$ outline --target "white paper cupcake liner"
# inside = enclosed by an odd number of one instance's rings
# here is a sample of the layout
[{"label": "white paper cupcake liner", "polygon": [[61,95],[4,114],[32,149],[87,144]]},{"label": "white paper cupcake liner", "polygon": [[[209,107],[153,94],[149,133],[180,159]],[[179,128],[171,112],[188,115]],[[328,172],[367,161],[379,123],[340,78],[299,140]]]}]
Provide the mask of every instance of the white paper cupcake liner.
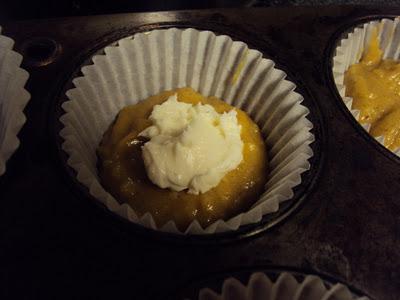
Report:
[{"label": "white paper cupcake liner", "polygon": [[294,276],[286,272],[281,273],[275,282],[263,273],[258,272],[252,274],[247,284],[243,284],[238,280],[232,277],[229,278],[224,281],[220,293],[207,288],[201,289],[198,296],[198,300],[226,300],[230,299],[241,300],[259,300],[263,299],[274,300],[367,300],[370,298],[364,297],[355,297],[345,285],[338,283],[329,287],[325,285],[322,279],[317,276],[311,275],[306,276],[300,283]]},{"label": "white paper cupcake liner", "polygon": [[23,110],[30,98],[30,94],[24,89],[24,87],[29,75],[26,71],[20,68],[22,57],[21,55],[12,50],[14,43],[12,39],[1,34],[1,26],[0,29],[0,177],[6,170],[6,162],[18,147],[20,142],[17,135],[26,120]]},{"label": "white paper cupcake liner", "polygon": [[[104,55],[97,55],[92,58],[93,64],[82,68],[83,77],[73,79],[75,87],[65,93],[69,99],[62,106],[66,113],[60,119],[65,127],[59,132],[65,141],[62,146],[64,151],[69,155],[68,163],[77,173],[77,179],[88,188],[90,193],[115,213],[131,221],[152,229],[175,233],[194,234],[207,234],[236,230],[242,225],[259,222],[264,214],[278,211],[280,202],[293,198],[293,188],[301,183],[301,174],[310,168],[309,159],[313,154],[310,144],[314,139],[311,122],[305,117],[310,111],[301,104],[303,97],[293,91],[296,85],[284,79],[287,74],[274,68],[273,61],[263,58],[259,51],[249,49],[243,42],[235,41],[225,35],[217,36],[209,31],[171,28],[167,30],[158,30],[142,33],[120,40],[114,45],[104,48]],[[105,131],[122,108],[164,91],[188,86],[206,96],[217,96],[230,104],[246,111],[259,126],[265,138],[269,162],[269,174],[264,193],[251,209],[226,221],[220,220],[203,229],[197,221],[192,222],[184,232],[179,231],[172,220],[158,228],[149,212],[139,218],[128,204],[120,204],[100,185],[96,167],[96,150]]]},{"label": "white paper cupcake liner", "polygon": [[[384,54],[383,59],[391,59],[398,60],[400,55],[400,18],[398,17],[393,20],[391,19],[383,19],[379,21],[372,21],[361,25],[352,31],[343,39],[339,43],[333,58],[333,75],[335,84],[340,95],[346,106],[357,121],[359,121],[360,111],[352,108],[353,99],[350,97],[346,97],[346,89],[344,83],[344,74],[351,65],[359,62],[362,56],[364,49],[368,47],[372,31],[376,28],[378,32],[378,36],[380,41],[380,47]],[[378,142],[384,146],[384,136],[380,136],[378,137],[374,137]],[[370,124],[360,124],[368,133],[370,129]],[[400,147],[392,152],[399,156],[400,156]]]}]

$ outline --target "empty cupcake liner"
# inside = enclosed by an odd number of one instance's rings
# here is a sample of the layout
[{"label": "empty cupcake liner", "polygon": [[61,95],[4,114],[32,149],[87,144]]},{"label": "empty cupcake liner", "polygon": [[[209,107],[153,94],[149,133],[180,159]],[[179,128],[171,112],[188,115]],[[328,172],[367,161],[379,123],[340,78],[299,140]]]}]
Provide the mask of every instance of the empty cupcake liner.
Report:
[{"label": "empty cupcake liner", "polygon": [[263,273],[258,272],[251,275],[246,285],[234,278],[232,276],[224,281],[221,288],[221,292],[214,291],[208,288],[204,288],[199,291],[198,300],[226,300],[230,299],[241,300],[257,300],[261,299],[276,300],[366,300],[370,299],[366,297],[355,297],[345,285],[338,283],[328,287],[320,277],[313,275],[307,275],[302,281],[298,281],[294,276],[286,272],[281,273],[275,282]]},{"label": "empty cupcake liner", "polygon": [[[353,30],[343,39],[339,43],[333,58],[333,77],[338,91],[343,101],[353,116],[358,121],[359,119],[360,111],[352,108],[353,99],[346,96],[346,88],[344,84],[344,74],[351,65],[359,62],[362,56],[364,49],[368,47],[371,36],[373,30],[377,29],[380,42],[380,47],[383,52],[383,58],[398,60],[400,55],[400,17],[393,19],[383,19],[379,21],[372,21],[361,25]],[[378,142],[384,146],[384,136],[380,136],[378,137],[374,137]],[[368,133],[370,128],[369,124],[360,124]],[[400,156],[400,147],[392,152],[399,156]]]},{"label": "empty cupcake liner", "polygon": [[[261,52],[248,48],[244,42],[234,41],[226,35],[217,35],[209,31],[172,28],[136,34],[104,48],[104,54],[92,57],[93,64],[82,67],[83,76],[73,79],[74,88],[66,92],[68,99],[62,106],[65,112],[59,120],[65,125],[60,134],[64,140],[62,148],[69,156],[67,164],[77,172],[77,179],[89,189],[90,194],[100,201],[113,212],[131,221],[152,229],[173,233],[194,234],[208,234],[236,230],[242,225],[259,222],[265,214],[278,211],[279,203],[293,197],[293,188],[301,183],[301,174],[310,168],[309,158],[313,155],[310,145],[314,139],[311,122],[305,117],[310,111],[301,104],[303,97],[294,91],[296,85],[284,79],[287,74],[274,68],[274,61],[263,58]],[[192,222],[184,232],[178,230],[173,220],[158,228],[149,212],[139,217],[129,205],[118,203],[100,184],[96,166],[96,150],[105,131],[122,108],[164,91],[186,86],[191,87],[205,96],[216,96],[230,104],[245,110],[259,126],[265,138],[269,161],[269,174],[264,193],[251,209],[225,221],[219,220],[203,229],[197,221]]]},{"label": "empty cupcake liner", "polygon": [[22,56],[12,50],[15,41],[1,34],[1,26],[0,28],[0,176],[5,173],[7,161],[18,147],[20,143],[17,135],[26,120],[23,110],[30,98],[30,94],[24,89],[25,84],[28,79],[29,75],[26,71],[20,68],[22,60]]}]

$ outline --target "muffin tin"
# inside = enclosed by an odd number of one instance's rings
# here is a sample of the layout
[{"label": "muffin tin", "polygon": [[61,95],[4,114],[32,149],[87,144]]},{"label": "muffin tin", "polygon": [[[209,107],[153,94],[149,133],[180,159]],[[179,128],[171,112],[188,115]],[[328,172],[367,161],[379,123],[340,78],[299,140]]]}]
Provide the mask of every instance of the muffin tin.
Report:
[{"label": "muffin tin", "polygon": [[[350,97],[346,97],[345,87],[343,81],[344,77],[344,73],[351,65],[359,62],[364,49],[368,46],[369,38],[373,29],[378,29],[378,35],[383,42],[381,47],[384,59],[398,59],[399,39],[399,17],[395,19],[382,19],[378,21],[374,20],[369,22],[365,22],[354,28],[343,37],[336,48],[335,54],[332,65],[333,78],[339,93],[344,103],[349,109],[354,118],[358,120],[360,112],[352,107],[353,99]],[[376,138],[374,139],[384,146],[385,136],[381,136]],[[370,131],[371,124],[359,124],[368,132]],[[399,157],[400,149],[395,149],[391,151]]]},{"label": "muffin tin", "polygon": [[20,68],[22,60],[22,56],[13,50],[14,41],[8,37],[1,34],[2,29],[0,26],[0,114],[0,177],[5,171],[6,162],[18,147],[19,143],[17,135],[26,120],[23,111],[25,106],[29,100],[30,96],[24,87],[29,75],[26,71]]},{"label": "muffin tin", "polygon": [[246,270],[234,271],[227,274],[214,274],[208,278],[203,279],[192,283],[180,290],[179,299],[198,299],[202,300],[239,299],[253,300],[256,299],[278,299],[295,300],[305,299],[309,300],[316,299],[321,299],[340,300],[344,299],[365,300],[370,299],[356,290],[325,276],[320,276],[317,274],[306,274],[295,270],[269,269],[267,270],[259,269],[257,270]]},{"label": "muffin tin", "polygon": [[[63,140],[60,151],[67,153],[68,158],[65,164],[76,172],[75,178],[86,187],[86,196],[99,201],[113,213],[134,223],[155,230],[177,234],[194,235],[208,235],[222,232],[243,231],[244,225],[258,224],[261,218],[265,217],[264,222],[273,223],[277,217],[269,215],[278,211],[282,203],[290,200],[292,207],[300,198],[291,199],[297,186],[302,185],[301,175],[310,169],[310,159],[313,155],[310,143],[315,148],[320,144],[311,132],[313,125],[307,117],[311,113],[302,103],[304,98],[295,91],[295,84],[285,79],[286,74],[275,67],[273,61],[263,58],[260,52],[249,48],[242,41],[234,41],[226,35],[216,35],[210,31],[199,31],[192,28],[187,29],[169,28],[169,29],[148,31],[125,38],[103,48],[94,56],[85,61],[81,70],[83,75],[73,78],[66,86],[75,86],[59,96],[62,103],[54,115],[62,122],[59,134]],[[105,131],[122,107],[136,102],[163,91],[185,86],[189,86],[206,96],[216,96],[234,106],[245,110],[262,130],[269,158],[268,173],[264,191],[255,201],[252,207],[226,220],[219,220],[204,228],[194,221],[185,230],[179,231],[171,220],[157,227],[150,213],[138,217],[133,209],[125,204],[120,204],[102,187],[96,174],[96,149]],[[240,63],[242,69],[235,84],[226,84],[232,77],[232,72],[238,69]],[[130,81],[141,78],[135,85]],[[145,53],[146,49],[153,49],[151,53]],[[213,54],[204,58],[204,53]],[[222,67],[219,63],[225,58]],[[90,126],[90,130],[81,130]]]},{"label": "muffin tin", "polygon": [[[400,292],[400,244],[399,159],[380,145],[361,128],[341,101],[332,79],[331,60],[336,44],[342,33],[359,23],[400,14],[400,9],[349,7],[283,8],[236,10],[213,10],[131,14],[3,23],[4,33],[16,40],[16,49],[26,57],[23,66],[31,73],[27,88],[33,96],[26,109],[27,122],[20,134],[21,146],[7,165],[7,171],[0,179],[0,196],[2,207],[0,222],[5,237],[2,241],[4,248],[5,296],[16,298],[23,296],[54,297],[62,291],[65,297],[78,295],[95,298],[137,299],[175,297],[186,283],[213,273],[252,267],[296,268],[305,272],[318,272],[354,287],[374,299],[396,299]],[[82,63],[99,49],[121,38],[138,32],[167,27],[192,27],[229,35],[234,39],[243,41],[275,62],[278,69],[284,70],[295,84],[309,110],[316,140],[312,145],[314,155],[310,162],[312,169],[302,175],[302,183],[295,191],[294,201],[287,202],[275,216],[265,218],[257,225],[244,226],[235,232],[204,237],[179,237],[143,229],[117,218],[88,197],[87,191],[75,180],[74,171],[65,164],[67,156],[60,148],[61,142],[59,137],[62,96]],[[43,40],[54,46],[54,50],[36,46]],[[30,283],[23,289],[16,289],[18,282]]]}]

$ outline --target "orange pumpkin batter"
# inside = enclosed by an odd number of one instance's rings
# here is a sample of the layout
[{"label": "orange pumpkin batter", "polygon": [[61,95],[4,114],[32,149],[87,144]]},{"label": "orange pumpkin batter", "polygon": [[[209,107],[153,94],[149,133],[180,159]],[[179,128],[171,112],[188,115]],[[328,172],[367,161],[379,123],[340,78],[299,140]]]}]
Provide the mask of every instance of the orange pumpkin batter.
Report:
[{"label": "orange pumpkin batter", "polygon": [[265,146],[258,126],[248,117],[246,113],[236,108],[238,121],[241,126],[241,137],[244,143],[243,154],[243,159],[239,166],[224,176],[219,185],[203,194],[196,195],[190,194],[185,191],[178,192],[167,189],[162,189],[155,185],[148,179],[141,154],[141,147],[146,141],[137,135],[152,124],[148,119],[154,106],[167,100],[169,96],[177,93],[178,101],[194,104],[200,103],[212,105],[218,113],[230,111],[233,107],[215,97],[204,97],[190,88],[183,88],[164,92],[133,105],[122,108],[115,121],[106,132],[98,149],[99,165],[99,172],[102,184],[118,201],[128,203],[140,217],[147,212],[152,214],[158,226],[162,226],[169,220],[174,220],[180,230],[184,230],[195,219],[204,227],[219,219],[227,219],[248,209],[254,202],[263,189],[265,183],[267,170],[266,169],[267,162]]},{"label": "orange pumpkin batter", "polygon": [[346,88],[346,96],[353,97],[353,104],[352,108],[360,111],[360,116],[359,121],[363,124],[371,124],[370,133],[373,137],[384,136],[384,143],[386,147],[392,150],[400,147],[400,63],[392,60],[387,60],[382,58],[383,54],[379,47],[379,42],[376,30],[373,33],[369,47],[366,49],[360,62],[351,66],[345,73],[344,81]]}]

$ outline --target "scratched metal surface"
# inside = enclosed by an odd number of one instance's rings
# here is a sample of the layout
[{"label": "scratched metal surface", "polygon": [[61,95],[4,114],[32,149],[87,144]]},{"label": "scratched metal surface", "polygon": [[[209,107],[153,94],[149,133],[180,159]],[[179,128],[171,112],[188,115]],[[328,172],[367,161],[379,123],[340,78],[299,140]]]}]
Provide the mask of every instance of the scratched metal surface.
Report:
[{"label": "scratched metal surface", "polygon": [[[185,287],[212,275],[243,270],[285,268],[307,273],[316,273],[344,282],[375,299],[398,300],[400,293],[400,174],[400,160],[375,142],[359,127],[338,99],[330,77],[330,55],[336,39],[351,26],[366,19],[399,14],[400,8],[333,7],[230,9],[128,14],[3,23],[4,34],[16,39],[16,49],[27,55],[24,65],[31,75],[27,86],[33,97],[25,110],[28,120],[20,135],[21,145],[7,165],[7,173],[0,178],[0,299],[103,299],[155,299],[176,298]],[[304,176],[305,185],[298,189],[299,204],[284,220],[269,228],[269,222],[248,228],[237,235],[204,240],[167,237],[136,228],[116,218],[94,203],[72,178],[69,170],[64,165],[65,156],[59,151],[58,121],[63,88],[78,67],[89,56],[108,43],[135,32],[169,26],[194,27],[227,34],[256,48],[275,61],[299,87],[311,112],[318,140],[314,147],[316,153],[313,170]],[[26,45],[38,38],[52,38],[58,45],[54,60],[39,64],[34,58],[38,54]]]}]

